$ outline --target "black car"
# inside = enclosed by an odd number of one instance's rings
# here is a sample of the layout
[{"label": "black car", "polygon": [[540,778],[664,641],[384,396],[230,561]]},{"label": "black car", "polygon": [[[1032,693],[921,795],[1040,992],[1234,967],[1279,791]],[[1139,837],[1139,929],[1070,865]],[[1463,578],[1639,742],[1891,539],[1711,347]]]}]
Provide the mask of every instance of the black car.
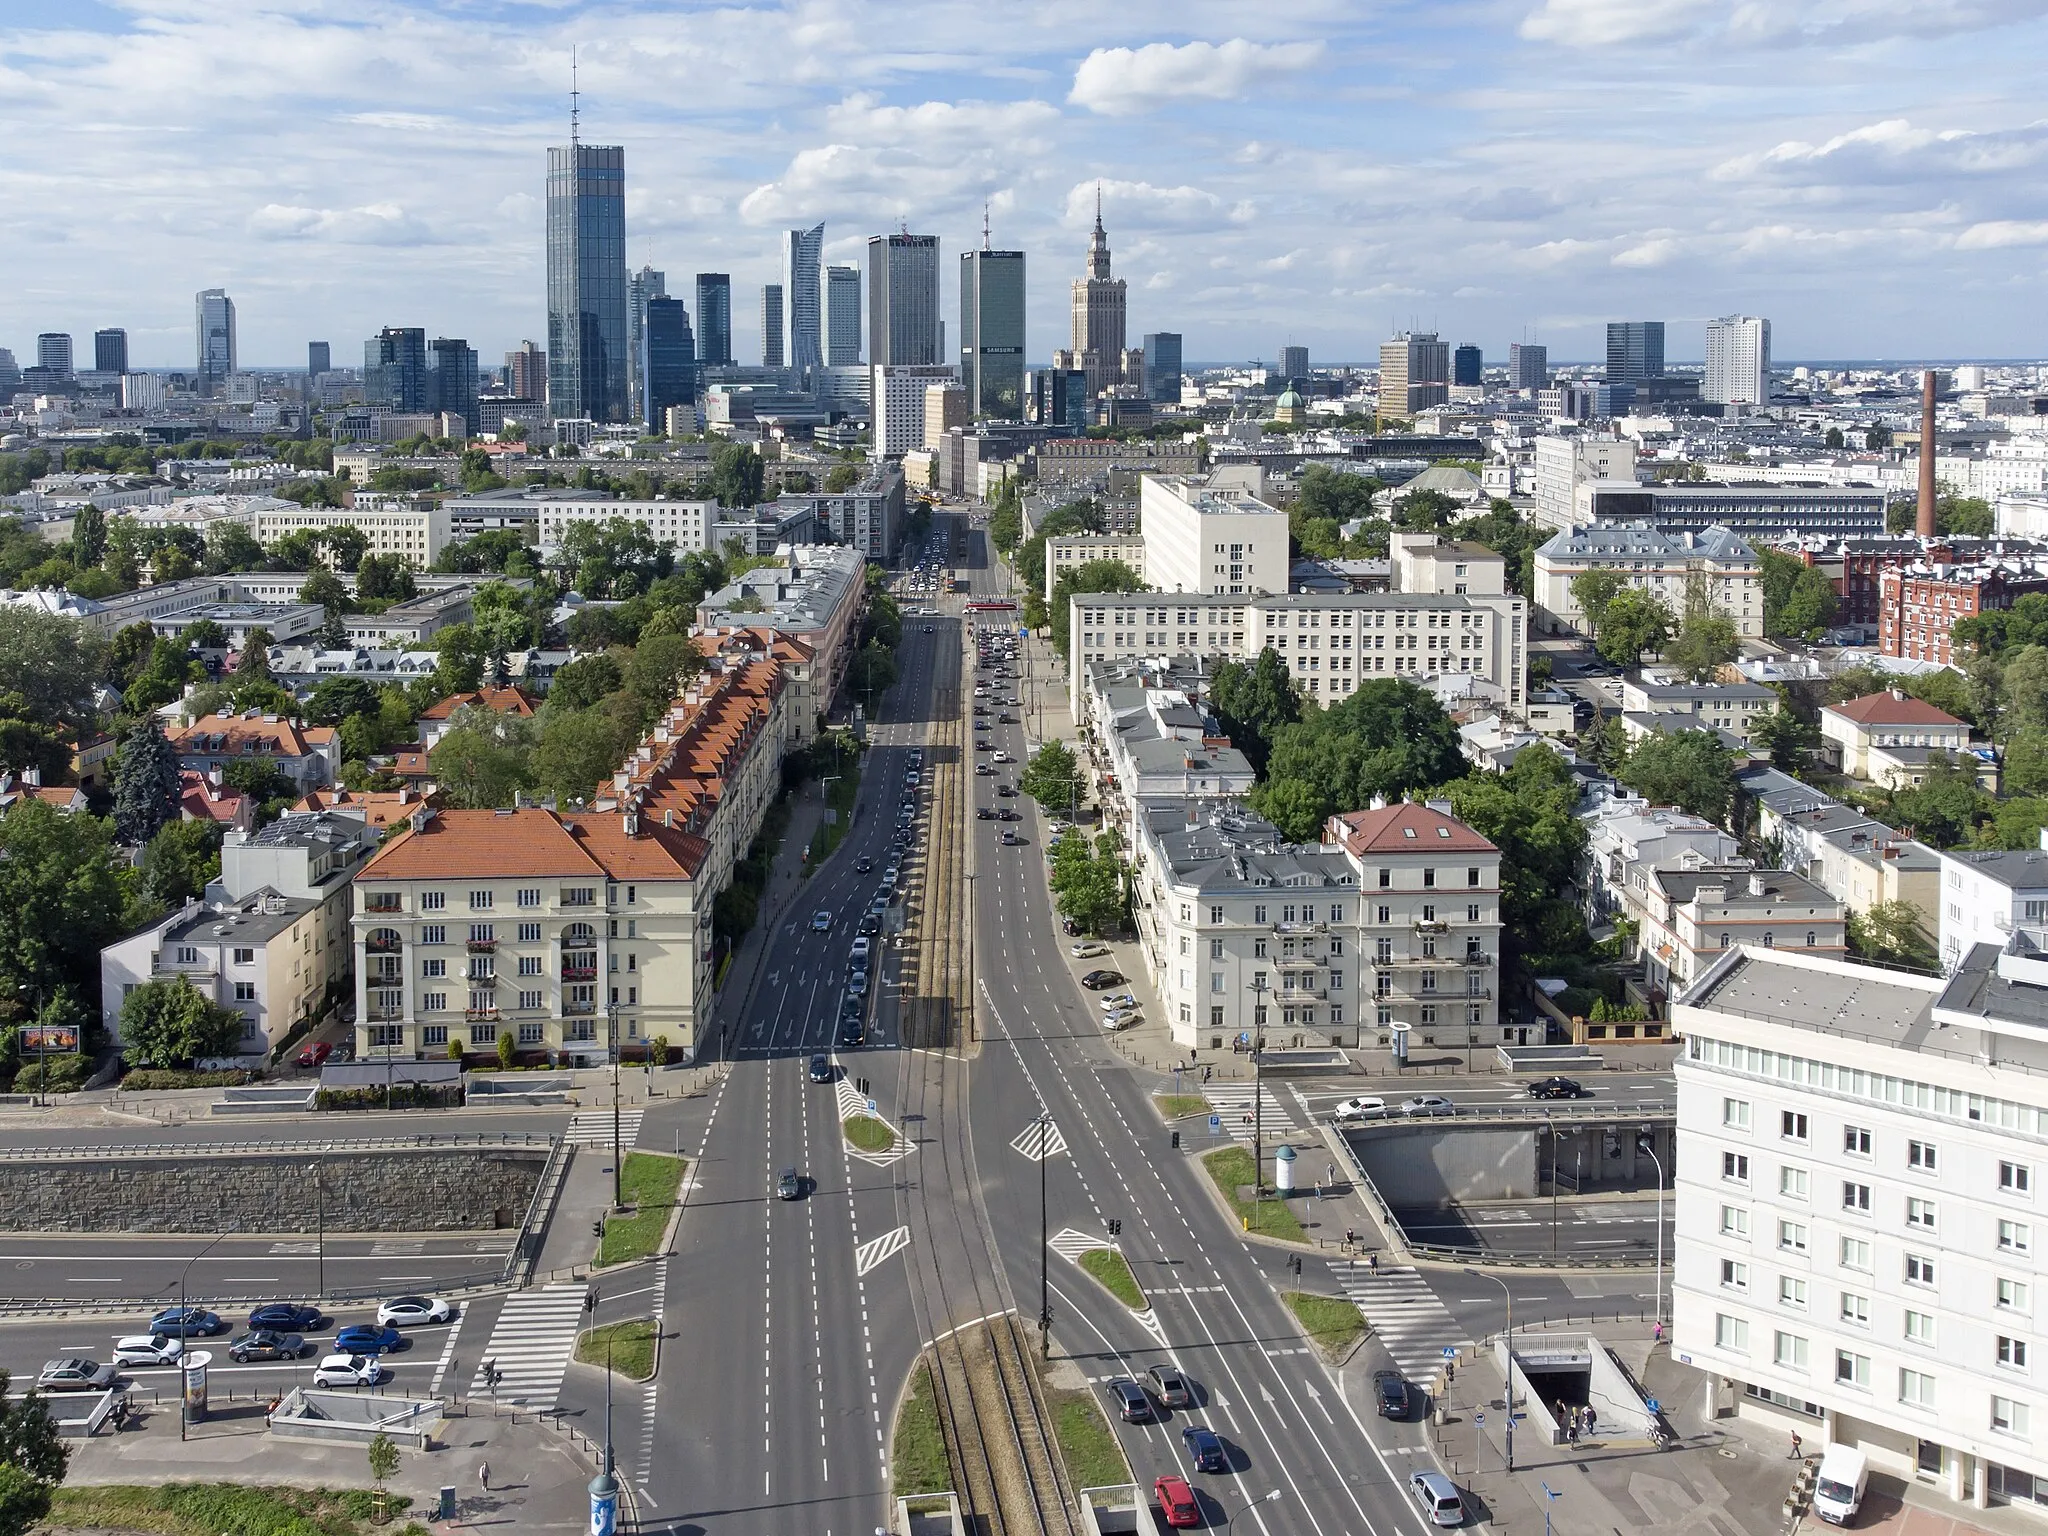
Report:
[{"label": "black car", "polygon": [[1154,1414],[1150,1398],[1138,1383],[1128,1378],[1116,1378],[1107,1383],[1107,1390],[1117,1404],[1119,1415],[1125,1422],[1136,1423],[1150,1422]]},{"label": "black car", "polygon": [[1019,792],[1016,786],[1007,784],[998,787],[997,792],[999,796],[1007,798],[1016,797]]},{"label": "black car", "polygon": [[282,1333],[270,1330],[256,1330],[233,1339],[228,1348],[229,1357],[236,1362],[297,1360],[304,1352],[305,1342],[297,1333]]},{"label": "black car", "polygon": [[814,1083],[827,1083],[834,1079],[834,1071],[829,1056],[823,1053],[818,1053],[811,1056],[808,1066],[809,1079]]},{"label": "black car", "polygon": [[994,809],[984,806],[976,806],[976,818],[983,820],[996,819],[996,813]]},{"label": "black car", "polygon": [[1576,1099],[1586,1096],[1586,1091],[1580,1083],[1575,1080],[1560,1076],[1553,1076],[1531,1084],[1528,1092],[1531,1099]]},{"label": "black car", "polygon": [[250,1329],[302,1333],[316,1330],[322,1318],[318,1307],[289,1303],[275,1302],[256,1306],[249,1315]]},{"label": "black car", "polygon": [[880,925],[880,920],[874,913],[868,913],[862,917],[858,925],[858,933],[865,935],[874,935],[879,933]]},{"label": "black car", "polygon": [[1020,813],[1010,807],[1003,807],[995,813],[996,819],[1003,822],[1016,822],[1022,819]]},{"label": "black car", "polygon": [[1082,984],[1089,989],[1098,991],[1125,984],[1126,978],[1122,973],[1107,969],[1097,969],[1082,976]]},{"label": "black car", "polygon": [[836,1037],[836,1050],[851,1050],[859,1047],[864,1042],[864,1029],[859,1020],[842,1019]]},{"label": "black car", "polygon": [[1376,1371],[1373,1378],[1374,1395],[1381,1417],[1401,1420],[1407,1416],[1410,1404],[1408,1384],[1399,1373],[1391,1370]]},{"label": "black car", "polygon": [[998,717],[999,723],[1012,724],[1019,723],[1017,716],[1007,713],[1003,713]]},{"label": "black car", "polygon": [[1230,1465],[1228,1453],[1223,1441],[1215,1431],[1204,1426],[1193,1425],[1183,1429],[1182,1436],[1185,1448],[1196,1470],[1204,1472],[1221,1473],[1229,1471]]},{"label": "black car", "polygon": [[873,870],[873,861],[871,857],[863,855],[857,858],[855,862],[855,872],[861,874],[867,874]]}]

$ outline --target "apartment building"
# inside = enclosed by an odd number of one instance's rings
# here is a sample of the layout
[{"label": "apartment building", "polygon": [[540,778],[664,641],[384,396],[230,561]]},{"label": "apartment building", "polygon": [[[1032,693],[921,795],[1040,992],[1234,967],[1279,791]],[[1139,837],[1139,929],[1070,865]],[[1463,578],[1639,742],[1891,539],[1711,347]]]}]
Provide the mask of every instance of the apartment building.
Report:
[{"label": "apartment building", "polygon": [[1945,664],[1952,664],[1959,654],[1951,638],[1957,622],[1988,612],[2010,608],[2018,596],[2048,591],[2048,558],[2001,555],[1982,559],[1939,562],[1930,558],[1889,566],[1879,576],[1879,649],[1885,655]]},{"label": "apartment building", "polygon": [[1548,634],[1584,632],[1590,627],[1571,587],[1572,579],[1589,570],[1613,571],[1631,587],[1662,600],[1674,614],[1683,614],[1691,584],[1702,582],[1713,607],[1731,620],[1742,638],[1761,638],[1763,631],[1761,564],[1748,542],[1725,528],[1711,528],[1699,533],[1674,533],[1636,522],[1599,522],[1556,534],[1537,548],[1533,558],[1537,623]]},{"label": "apartment building", "polygon": [[1728,949],[1744,944],[1841,958],[1847,954],[1846,905],[1805,876],[1760,868],[1743,859],[1712,866],[1681,858],[1679,866],[1648,871],[1637,941],[1647,988],[1653,996],[1675,995],[1699,977]]},{"label": "apartment building", "polygon": [[465,709],[474,709],[529,720],[537,714],[540,701],[517,686],[486,686],[476,690],[448,695],[436,701],[420,714],[419,721],[422,742],[430,751],[453,728],[456,716]]},{"label": "apartment building", "polygon": [[332,727],[312,727],[252,709],[239,715],[208,715],[167,734],[182,770],[206,775],[237,762],[258,762],[277,768],[302,792],[330,785],[340,765],[339,733]]},{"label": "apartment building", "polygon": [[1895,689],[1823,707],[1820,717],[1820,735],[1838,753],[1843,774],[1900,789],[1921,781],[1933,754],[1963,755],[1969,751],[1969,725],[1934,706]]},{"label": "apartment building", "polygon": [[1228,739],[1202,699],[1207,680],[1199,662],[1190,657],[1166,661],[1142,659],[1097,664],[1089,669],[1085,718],[1087,750],[1095,771],[1106,824],[1132,841],[1134,815],[1149,800],[1168,798],[1185,803],[1235,800],[1250,792],[1257,779],[1249,761]]},{"label": "apartment building", "polygon": [[858,550],[846,547],[789,545],[777,548],[775,564],[757,567],[700,601],[696,618],[699,631],[764,629],[801,643],[814,657],[810,718],[832,710],[859,636],[866,604],[866,560]]},{"label": "apartment building", "polygon": [[1148,582],[1161,592],[1239,596],[1281,594],[1288,592],[1289,538],[1286,513],[1238,486],[1216,483],[1216,477],[1146,476],[1140,486],[1140,514]]},{"label": "apartment building", "polygon": [[1390,536],[1390,567],[1392,588],[1400,592],[1499,596],[1506,593],[1505,559],[1482,544],[1445,538],[1439,534],[1395,531]]},{"label": "apartment building", "polygon": [[1052,600],[1059,577],[1067,571],[1089,563],[1108,560],[1122,562],[1142,579],[1146,571],[1146,540],[1138,536],[1100,535],[1061,535],[1045,540],[1044,594],[1048,603]]},{"label": "apartment building", "polygon": [[402,499],[365,497],[360,504],[343,507],[306,506],[271,495],[229,495],[188,497],[162,504],[129,508],[123,513],[143,528],[189,528],[204,534],[217,525],[240,527],[266,547],[297,533],[324,533],[342,526],[354,527],[368,539],[368,553],[401,556],[422,570],[432,565],[449,540],[449,516],[438,502],[416,506]]},{"label": "apartment building", "polygon": [[1541,527],[1564,532],[1584,520],[1578,513],[1579,487],[1595,482],[1634,484],[1638,449],[1634,440],[1580,435],[1547,435],[1536,438],[1533,459],[1534,505],[1533,520]]},{"label": "apartment building", "polygon": [[1754,683],[1658,683],[1645,676],[1623,680],[1620,699],[1624,726],[1632,742],[1653,731],[1683,728],[1717,730],[1746,742],[1760,718],[1775,712],[1779,698],[1773,689]]},{"label": "apartment building", "polygon": [[1941,963],[1945,971],[1954,971],[1978,944],[2002,948],[2017,929],[2048,926],[2048,831],[2044,831],[2039,850],[1960,850],[1939,852],[1940,882],[1938,928]]},{"label": "apartment building", "polygon": [[641,528],[659,544],[683,552],[712,550],[720,508],[714,499],[655,498],[629,500],[601,490],[512,487],[450,499],[447,505],[451,526],[461,533],[490,528],[513,528],[542,549],[558,550],[571,527],[622,519]]},{"label": "apartment building", "polygon": [[2048,1129],[2048,969],[2038,932],[1973,948],[1947,982],[1800,953],[1740,946],[1719,957],[1673,1010],[1685,1044],[1678,1061],[1672,1354],[1708,1377],[1720,1405],[1808,1440],[1861,1447],[1873,1466],[1961,1504],[2048,1503],[2048,1409],[2037,1377],[2039,1184]]}]

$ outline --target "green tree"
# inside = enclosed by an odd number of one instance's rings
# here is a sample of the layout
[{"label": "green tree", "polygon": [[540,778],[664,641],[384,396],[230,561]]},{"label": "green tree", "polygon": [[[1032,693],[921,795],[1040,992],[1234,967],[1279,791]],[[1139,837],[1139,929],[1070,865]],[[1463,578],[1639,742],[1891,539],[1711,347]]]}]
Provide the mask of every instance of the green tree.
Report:
[{"label": "green tree", "polygon": [[238,655],[236,674],[237,678],[266,679],[271,676],[269,652],[275,642],[270,630],[257,626],[250,630]]},{"label": "green tree", "polygon": [[1953,759],[1945,754],[1931,755],[1921,784],[1891,794],[1890,817],[1898,818],[1893,823],[1937,848],[1953,848],[1971,839],[1979,819],[1988,816],[1991,800],[1978,786],[1973,762]]},{"label": "green tree", "polygon": [[1022,536],[1022,521],[1021,500],[1015,484],[1006,482],[999,491],[996,501],[992,503],[986,526],[986,532],[991,543],[999,553],[1007,555],[1016,549]]},{"label": "green tree", "polygon": [[1846,922],[1850,953],[1858,958],[1929,971],[1938,969],[1938,957],[1933,943],[1923,929],[1919,911],[1909,901],[1878,902],[1862,913],[1850,913]]},{"label": "green tree", "polygon": [[494,1046],[500,1070],[509,1070],[516,1061],[517,1050],[515,1038],[510,1032],[501,1030]]},{"label": "green tree", "polygon": [[1733,661],[1739,653],[1739,640],[1734,622],[1720,612],[1688,618],[1673,638],[1663,647],[1662,660],[1681,669],[1692,683],[1705,683],[1714,679],[1722,667]]},{"label": "green tree", "polygon": [[1048,741],[1033,755],[1019,779],[1019,788],[1047,811],[1062,810],[1073,804],[1080,791],[1079,765],[1072,751],[1059,741]]},{"label": "green tree", "polygon": [[860,483],[864,471],[861,467],[853,464],[843,463],[834,466],[826,475],[824,489],[827,494],[842,494]]},{"label": "green tree", "polygon": [[384,1485],[399,1470],[400,1454],[397,1447],[388,1435],[380,1432],[372,1437],[367,1447],[367,1462],[380,1499],[383,1493]]},{"label": "green tree", "polygon": [[336,726],[351,715],[378,713],[383,701],[378,690],[366,680],[350,677],[329,677],[315,686],[305,705],[305,718],[309,723],[320,726]]},{"label": "green tree", "polygon": [[321,539],[335,568],[343,572],[355,573],[369,550],[370,542],[368,536],[352,523],[339,523],[323,531]]},{"label": "green tree", "polygon": [[1393,504],[1393,521],[1405,529],[1439,530],[1465,510],[1463,504],[1443,491],[1421,490],[1397,497]]},{"label": "green tree", "polygon": [[1810,765],[1811,754],[1820,748],[1821,740],[1817,725],[1796,709],[1784,688],[1778,686],[1779,702],[1773,710],[1756,718],[1751,725],[1749,736],[1751,744],[1768,752],[1773,766],[1784,772],[1796,774]]},{"label": "green tree", "polygon": [[1598,626],[1596,645],[1602,657],[1618,664],[1636,665],[1644,653],[1662,649],[1670,638],[1673,622],[1669,609],[1658,599],[1638,590],[1631,589],[1617,594],[1602,610]]},{"label": "green tree", "polygon": [[587,709],[623,686],[623,675],[617,661],[607,653],[600,651],[580,656],[561,667],[556,673],[548,693],[549,703],[569,712]]},{"label": "green tree", "polygon": [[1628,587],[1626,576],[1612,568],[1594,567],[1579,572],[1570,579],[1568,585],[1572,600],[1583,616],[1582,627],[1588,635],[1597,635],[1600,620],[1610,602]]},{"label": "green tree", "polygon": [[2016,745],[2031,738],[2036,741],[2048,736],[2048,646],[2033,642],[2006,653],[2000,679],[2002,699],[2001,734]]},{"label": "green tree", "polygon": [[446,626],[435,633],[432,643],[440,656],[432,683],[440,696],[476,691],[481,684],[487,658],[475,630],[466,622]]},{"label": "green tree", "polygon": [[0,693],[0,769],[16,772],[38,770],[46,784],[59,784],[69,776],[72,762],[72,749],[59,725],[49,720],[34,718],[19,694]]},{"label": "green tree", "polygon": [[97,566],[104,555],[107,542],[107,521],[104,511],[89,501],[74,517],[71,544],[71,557],[74,564],[81,569]]},{"label": "green tree", "polygon": [[1989,820],[1979,825],[1974,840],[1976,846],[2017,851],[2033,850],[2040,847],[2039,839],[2041,828],[2048,823],[2048,799],[2038,794],[1994,802]]},{"label": "green tree", "polygon": [[1086,562],[1061,573],[1048,606],[1054,648],[1061,657],[1067,656],[1071,615],[1069,601],[1074,596],[1095,593],[1128,593],[1146,590],[1143,579],[1125,563],[1119,560],[1098,560]]},{"label": "green tree", "polygon": [[0,1536],[23,1536],[48,1515],[51,1488],[65,1480],[70,1454],[40,1394],[33,1387],[20,1399],[11,1398],[9,1373],[0,1369]]},{"label": "green tree", "polygon": [[1841,450],[1845,445],[1845,438],[1840,426],[1830,426],[1824,436],[1824,445],[1830,450]]},{"label": "green tree", "polygon": [[1288,842],[1307,843],[1316,841],[1331,809],[1329,801],[1306,781],[1296,778],[1278,778],[1253,791],[1253,804],[1276,827]]},{"label": "green tree", "polygon": [[711,492],[722,506],[742,508],[755,506],[761,499],[764,479],[763,465],[759,455],[752,447],[728,442],[714,451],[711,476]]},{"label": "green tree", "polygon": [[1314,793],[1316,827],[1331,813],[1365,807],[1376,798],[1395,800],[1413,790],[1434,788],[1463,776],[1466,768],[1456,727],[1431,694],[1402,678],[1375,678],[1325,710],[1308,710],[1300,722],[1280,728],[1275,738],[1266,780],[1251,795],[1253,808],[1272,819],[1272,808],[1288,808],[1298,831],[1307,821],[1294,790],[1280,799],[1281,787],[1292,780]]},{"label": "green tree", "polygon": [[219,1006],[197,990],[186,976],[181,975],[144,982],[127,995],[120,1008],[120,1028],[123,1051],[133,1065],[183,1069],[199,1058],[233,1054],[243,1035],[244,1018],[239,1012]]},{"label": "green tree", "polygon": [[1574,814],[1579,790],[1569,765],[1555,750],[1538,744],[1518,754],[1505,773],[1474,775],[1451,783],[1446,790],[1457,816],[1502,850],[1502,920],[1515,947],[1525,953],[1538,945],[1549,902],[1573,886],[1588,843],[1586,829]]},{"label": "green tree", "polygon": [[462,484],[465,491],[471,494],[478,494],[502,487],[506,482],[495,472],[491,455],[480,447],[466,449],[461,456],[460,469]]},{"label": "green tree", "polygon": [[80,621],[44,613],[28,606],[0,606],[0,691],[19,695],[34,714],[52,718],[76,718],[90,701],[93,684],[100,674],[103,645]]},{"label": "green tree", "polygon": [[1936,499],[1936,529],[1941,536],[1990,537],[1995,533],[1995,515],[1991,504],[1985,499],[1942,495]]},{"label": "green tree", "polygon": [[611,776],[640,738],[635,715],[622,714],[602,705],[584,710],[558,709],[552,699],[543,712],[540,739],[532,762],[537,788],[564,801],[590,799],[597,785]]},{"label": "green tree", "polygon": [[1814,640],[1834,622],[1840,602],[1827,575],[1794,556],[1786,555],[1763,544],[1755,547],[1759,560],[1764,606],[1764,626],[1768,635]]},{"label": "green tree", "polygon": [[212,822],[196,820],[175,820],[165,823],[145,847],[139,869],[143,886],[151,898],[170,910],[202,896],[209,882],[220,877],[222,829]]},{"label": "green tree", "polygon": [[1268,645],[1251,664],[1229,658],[1217,662],[1211,676],[1209,700],[1232,743],[1245,755],[1255,773],[1263,776],[1275,736],[1284,727],[1298,722],[1302,716],[1302,699],[1282,658]]},{"label": "green tree", "polygon": [[2006,793],[2024,797],[2048,795],[2048,737],[2037,733],[2017,737],[2006,746],[2003,764],[2002,787]]},{"label": "green tree", "polygon": [[1717,736],[1709,732],[1651,733],[1635,746],[1621,769],[1621,780],[1656,805],[1672,805],[1726,826],[1733,793],[1733,768],[1731,755],[1720,746]]},{"label": "green tree", "polygon": [[1488,511],[1455,524],[1449,532],[1458,539],[1477,543],[1501,555],[1504,563],[1504,580],[1509,592],[1532,598],[1535,590],[1533,568],[1534,551],[1549,535],[1523,518],[1510,501],[1496,498],[1490,502]]},{"label": "green tree", "polygon": [[135,846],[149,842],[163,825],[180,815],[180,772],[177,754],[167,739],[154,713],[140,720],[123,741],[113,777],[114,815],[116,829],[123,842]]},{"label": "green tree", "polygon": [[353,598],[347,588],[334,573],[323,568],[311,572],[301,587],[298,596],[300,603],[321,605],[330,616],[343,615],[353,610]]},{"label": "green tree", "polygon": [[417,596],[417,585],[409,562],[402,556],[395,554],[382,555],[366,554],[358,566],[357,597],[364,602],[385,600],[405,601]]},{"label": "green tree", "polygon": [[[514,795],[531,784],[528,761],[520,745],[480,721],[450,728],[433,747],[428,758],[437,784],[450,807],[465,809],[500,808],[511,805]],[[476,713],[465,709],[459,715]]]},{"label": "green tree", "polygon": [[623,685],[655,712],[665,710],[687,682],[705,670],[708,660],[694,639],[683,634],[663,634],[644,639],[634,650],[624,669]]},{"label": "green tree", "polygon": [[1064,839],[1055,857],[1050,883],[1060,913],[1093,935],[1116,931],[1125,916],[1125,891],[1123,871],[1114,838],[1106,834],[1097,839],[1092,851],[1085,837],[1076,832]]}]

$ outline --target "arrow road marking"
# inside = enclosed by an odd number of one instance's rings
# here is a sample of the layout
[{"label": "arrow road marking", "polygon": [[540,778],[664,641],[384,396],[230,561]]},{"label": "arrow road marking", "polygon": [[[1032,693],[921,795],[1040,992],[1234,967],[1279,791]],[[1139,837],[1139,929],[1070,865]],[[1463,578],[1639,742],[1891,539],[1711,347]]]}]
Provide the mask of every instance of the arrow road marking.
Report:
[{"label": "arrow road marking", "polygon": [[888,1259],[908,1246],[911,1239],[910,1228],[906,1224],[860,1245],[856,1249],[857,1275],[864,1276]]}]

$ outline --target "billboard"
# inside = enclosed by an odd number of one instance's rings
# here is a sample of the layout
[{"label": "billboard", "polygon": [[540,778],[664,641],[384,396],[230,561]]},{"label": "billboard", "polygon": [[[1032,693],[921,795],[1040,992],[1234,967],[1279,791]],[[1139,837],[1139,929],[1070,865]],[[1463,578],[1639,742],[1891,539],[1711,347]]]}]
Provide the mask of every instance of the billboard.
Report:
[{"label": "billboard", "polygon": [[41,1054],[76,1053],[80,1048],[80,1032],[75,1026],[61,1025],[27,1025],[19,1030],[19,1050],[22,1055]]}]

